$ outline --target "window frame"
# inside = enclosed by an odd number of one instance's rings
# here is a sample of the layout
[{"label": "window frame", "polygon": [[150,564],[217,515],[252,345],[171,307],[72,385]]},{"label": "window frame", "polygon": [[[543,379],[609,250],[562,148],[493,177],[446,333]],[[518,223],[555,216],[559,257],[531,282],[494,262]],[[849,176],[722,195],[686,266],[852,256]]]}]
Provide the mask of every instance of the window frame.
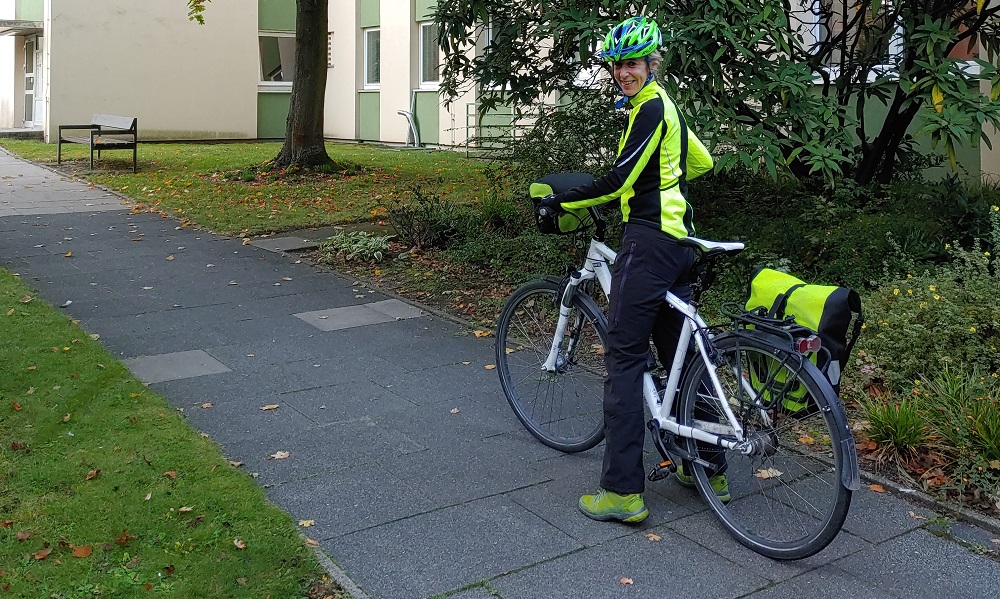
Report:
[{"label": "window frame", "polygon": [[426,31],[433,27],[437,28],[437,23],[433,21],[422,21],[417,23],[418,27],[418,62],[417,66],[418,70],[418,84],[420,89],[437,90],[440,85],[440,69],[441,65],[440,54],[440,49],[437,45],[436,39],[430,41],[435,45],[435,52],[438,58],[437,65],[437,78],[433,80],[428,80],[424,79],[425,69],[425,45],[428,41]]},{"label": "window frame", "polygon": [[[270,92],[290,92],[294,79],[290,79],[281,81],[269,81],[264,79],[263,64],[263,57],[259,49],[258,52],[258,90]],[[261,38],[290,38],[297,43],[295,32],[268,30],[258,30],[258,49]],[[284,74],[284,67],[281,72]],[[292,74],[294,78],[294,68]]]},{"label": "window frame", "polygon": [[[381,80],[381,27],[362,28],[362,42],[363,46],[362,55],[362,87],[366,90],[380,90]],[[378,61],[378,80],[374,82],[370,82],[369,63],[369,34],[378,33],[378,48],[379,52]]]}]

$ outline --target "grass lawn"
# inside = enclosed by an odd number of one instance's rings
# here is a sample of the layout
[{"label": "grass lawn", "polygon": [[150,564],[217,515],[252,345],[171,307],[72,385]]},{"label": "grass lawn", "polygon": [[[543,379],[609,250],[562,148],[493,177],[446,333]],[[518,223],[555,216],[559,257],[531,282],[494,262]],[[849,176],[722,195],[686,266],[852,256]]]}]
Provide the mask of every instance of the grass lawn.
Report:
[{"label": "grass lawn", "polygon": [[0,450],[0,596],[29,598],[110,596],[131,597],[152,591],[176,597],[345,597],[329,582],[289,516],[268,502],[260,488],[220,453],[219,447],[193,430],[162,398],[148,390],[94,340],[62,314],[40,300],[15,277],[0,268],[0,437],[4,440]]},{"label": "grass lawn", "polygon": [[[70,172],[123,193],[148,208],[185,218],[219,233],[259,234],[356,221],[377,220],[394,200],[407,198],[416,187],[460,203],[474,202],[481,196],[485,181],[482,173],[485,163],[465,158],[463,154],[447,151],[403,150],[359,144],[327,144],[328,152],[345,170],[326,173],[256,175],[254,168],[272,159],[281,147],[279,143],[230,143],[222,144],[140,144],[138,174],[132,174],[130,152],[105,152],[92,173],[88,170],[89,148],[79,145],[63,145],[63,167]],[[3,139],[1,145],[18,156],[43,164],[56,165],[56,145],[35,141]]]}]

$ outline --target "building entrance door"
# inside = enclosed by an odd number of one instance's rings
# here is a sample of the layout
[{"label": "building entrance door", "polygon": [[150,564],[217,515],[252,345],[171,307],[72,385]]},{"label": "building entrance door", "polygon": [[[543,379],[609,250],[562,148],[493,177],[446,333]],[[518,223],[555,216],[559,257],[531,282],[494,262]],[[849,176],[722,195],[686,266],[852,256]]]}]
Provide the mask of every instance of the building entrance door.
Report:
[{"label": "building entrance door", "polygon": [[42,37],[35,38],[34,63],[34,90],[33,98],[34,102],[33,115],[33,124],[35,128],[44,126],[45,99],[44,84],[43,53]]},{"label": "building entrance door", "polygon": [[35,71],[36,37],[29,37],[25,39],[24,48],[24,127],[33,127],[34,123],[35,97],[35,84],[36,80]]}]

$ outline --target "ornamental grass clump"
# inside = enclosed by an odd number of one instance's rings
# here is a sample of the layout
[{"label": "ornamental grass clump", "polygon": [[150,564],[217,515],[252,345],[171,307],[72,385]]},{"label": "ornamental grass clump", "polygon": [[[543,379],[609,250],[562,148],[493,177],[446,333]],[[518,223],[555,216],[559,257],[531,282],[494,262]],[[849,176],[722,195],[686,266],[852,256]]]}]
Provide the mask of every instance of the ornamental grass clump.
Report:
[{"label": "ornamental grass clump", "polygon": [[884,401],[877,398],[867,399],[861,403],[868,421],[868,426],[866,432],[868,439],[877,443],[879,447],[878,462],[883,465],[891,459],[906,461],[912,459],[932,442],[933,437],[918,395],[914,394],[908,397],[894,398],[890,401]]},{"label": "ornamental grass clump", "polygon": [[932,378],[924,379],[923,399],[927,408],[927,418],[936,435],[941,441],[939,447],[950,459],[951,485],[959,491],[985,492],[1000,502],[1000,374],[994,372],[984,376],[977,371],[957,372],[950,368],[943,368]]}]

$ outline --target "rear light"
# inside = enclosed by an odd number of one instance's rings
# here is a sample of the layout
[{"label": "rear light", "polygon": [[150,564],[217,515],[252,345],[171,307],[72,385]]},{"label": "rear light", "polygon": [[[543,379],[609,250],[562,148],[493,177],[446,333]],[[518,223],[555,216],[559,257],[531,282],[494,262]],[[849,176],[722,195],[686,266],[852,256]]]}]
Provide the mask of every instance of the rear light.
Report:
[{"label": "rear light", "polygon": [[816,335],[812,335],[808,337],[795,339],[795,348],[798,353],[802,354],[806,354],[818,352],[821,347],[821,339]]}]

